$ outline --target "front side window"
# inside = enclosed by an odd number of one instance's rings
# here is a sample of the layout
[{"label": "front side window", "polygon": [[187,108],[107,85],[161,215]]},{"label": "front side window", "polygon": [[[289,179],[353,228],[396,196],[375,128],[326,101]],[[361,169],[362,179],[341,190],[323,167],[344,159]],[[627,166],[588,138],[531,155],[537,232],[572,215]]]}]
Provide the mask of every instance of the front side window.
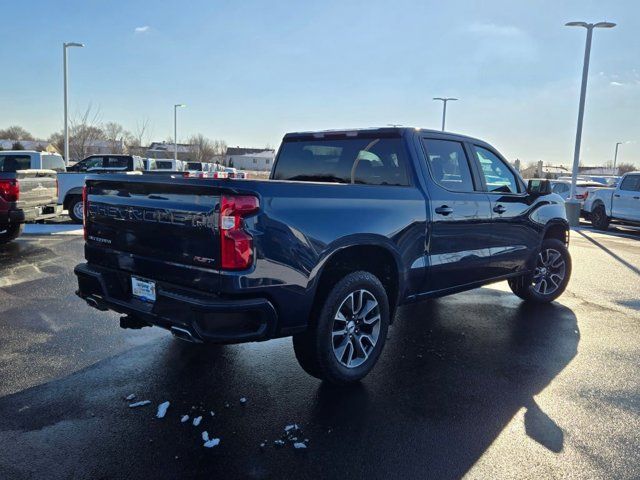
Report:
[{"label": "front side window", "polygon": [[31,159],[29,155],[0,155],[0,172],[9,172],[13,173],[19,170],[26,170],[30,169]]},{"label": "front side window", "polygon": [[462,143],[455,141],[431,139],[423,139],[430,172],[433,179],[437,184],[448,190],[458,192],[470,192],[474,191],[474,187],[471,173],[467,157]]},{"label": "front side window", "polygon": [[620,186],[620,190],[629,191],[640,191],[640,175],[629,175],[625,177]]},{"label": "front side window", "polygon": [[82,161],[77,164],[76,169],[80,171],[83,171],[95,168],[101,168],[103,165],[103,157],[91,157]]},{"label": "front side window", "polygon": [[57,172],[65,172],[66,169],[63,158],[57,155],[42,155],[42,165],[43,169],[48,169],[53,170]]},{"label": "front side window", "polygon": [[409,184],[407,172],[405,148],[400,138],[348,138],[346,139],[323,139],[298,141],[294,139],[283,143],[276,162],[273,178],[277,180],[287,180],[372,185],[405,186]]},{"label": "front side window", "polygon": [[556,183],[552,188],[553,193],[561,194],[565,193],[569,190],[569,186],[567,184],[561,183]]},{"label": "front side window", "polygon": [[519,193],[518,182],[515,175],[507,166],[504,161],[499,158],[492,152],[484,148],[478,146],[474,146],[475,151],[480,167],[481,173],[484,177],[488,192],[513,193]]}]

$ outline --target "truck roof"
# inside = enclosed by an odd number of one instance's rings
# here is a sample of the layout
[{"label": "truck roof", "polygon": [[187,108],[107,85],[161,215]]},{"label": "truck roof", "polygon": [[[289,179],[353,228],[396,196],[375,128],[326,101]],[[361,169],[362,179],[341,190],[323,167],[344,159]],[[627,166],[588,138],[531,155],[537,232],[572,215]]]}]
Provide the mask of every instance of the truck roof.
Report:
[{"label": "truck roof", "polygon": [[343,129],[337,129],[314,131],[291,132],[284,135],[284,140],[291,139],[315,139],[335,136],[342,137],[374,136],[393,137],[401,137],[407,134],[412,134],[418,132],[457,138],[482,144],[488,144],[485,141],[472,137],[452,132],[414,127],[374,127]]}]

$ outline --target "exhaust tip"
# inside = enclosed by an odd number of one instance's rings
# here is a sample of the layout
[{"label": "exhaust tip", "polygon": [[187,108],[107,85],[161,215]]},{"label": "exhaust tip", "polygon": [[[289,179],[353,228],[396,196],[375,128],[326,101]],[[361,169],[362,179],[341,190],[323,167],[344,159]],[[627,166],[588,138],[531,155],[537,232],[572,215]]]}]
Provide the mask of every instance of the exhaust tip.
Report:
[{"label": "exhaust tip", "polygon": [[104,311],[109,310],[103,304],[93,297],[90,296],[85,298],[86,303],[90,306],[90,307],[95,308],[101,311]]},{"label": "exhaust tip", "polygon": [[203,343],[202,340],[193,335],[189,330],[178,327],[173,326],[170,330],[173,335],[177,338],[191,343]]}]

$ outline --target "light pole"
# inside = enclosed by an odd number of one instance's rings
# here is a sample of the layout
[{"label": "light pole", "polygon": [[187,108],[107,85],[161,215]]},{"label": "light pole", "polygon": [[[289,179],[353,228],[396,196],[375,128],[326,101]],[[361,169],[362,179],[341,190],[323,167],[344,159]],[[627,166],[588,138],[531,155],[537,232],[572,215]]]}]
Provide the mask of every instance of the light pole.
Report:
[{"label": "light pole", "polygon": [[175,104],[174,107],[174,160],[176,160],[176,162],[178,158],[177,149],[177,109],[179,108],[186,107],[186,104]]},{"label": "light pole", "polygon": [[173,107],[173,159],[178,161],[178,108],[186,107],[185,103],[176,103]]},{"label": "light pole", "polygon": [[616,165],[617,161],[618,151],[619,146],[623,144],[623,142],[616,142],[615,146],[615,150],[613,164],[613,174],[616,175]]},{"label": "light pole", "polygon": [[443,102],[442,124],[442,131],[446,130],[445,129],[446,113],[447,102],[450,101],[455,101],[459,100],[457,98],[449,97],[434,97],[433,100],[438,100]]},{"label": "light pole", "polygon": [[571,185],[569,198],[565,204],[566,206],[567,216],[570,226],[576,226],[579,224],[580,210],[580,203],[575,197],[575,192],[578,173],[581,141],[585,102],[592,38],[593,28],[611,28],[615,27],[616,23],[607,22],[589,23],[579,21],[566,23],[565,26],[580,27],[586,28],[587,32],[581,86],[576,136],[574,154]]},{"label": "light pole", "polygon": [[64,87],[64,158],[67,166],[69,163],[69,149],[68,126],[68,82],[67,49],[70,47],[84,47],[84,44],[75,42],[65,42],[63,45],[63,53]]}]

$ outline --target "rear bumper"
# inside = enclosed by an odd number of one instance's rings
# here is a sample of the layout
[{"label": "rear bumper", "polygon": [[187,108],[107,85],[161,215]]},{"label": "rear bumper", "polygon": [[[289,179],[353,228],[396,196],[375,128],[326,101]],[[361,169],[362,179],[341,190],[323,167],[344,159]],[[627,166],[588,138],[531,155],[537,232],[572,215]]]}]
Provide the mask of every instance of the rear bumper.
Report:
[{"label": "rear bumper", "polygon": [[101,310],[111,310],[127,315],[150,325],[156,325],[177,332],[187,332],[194,340],[219,343],[236,343],[269,339],[273,337],[277,321],[276,310],[267,298],[223,298],[212,294],[190,290],[179,286],[156,280],[156,302],[150,303],[131,296],[131,275],[126,272],[82,263],[76,266],[74,272],[78,278],[79,289],[76,293],[91,305]]},{"label": "rear bumper", "polygon": [[63,207],[57,204],[50,204],[42,206],[25,208],[20,208],[6,212],[0,212],[0,224],[8,225],[17,224],[21,224],[27,222],[47,219],[56,217],[61,214]]}]

